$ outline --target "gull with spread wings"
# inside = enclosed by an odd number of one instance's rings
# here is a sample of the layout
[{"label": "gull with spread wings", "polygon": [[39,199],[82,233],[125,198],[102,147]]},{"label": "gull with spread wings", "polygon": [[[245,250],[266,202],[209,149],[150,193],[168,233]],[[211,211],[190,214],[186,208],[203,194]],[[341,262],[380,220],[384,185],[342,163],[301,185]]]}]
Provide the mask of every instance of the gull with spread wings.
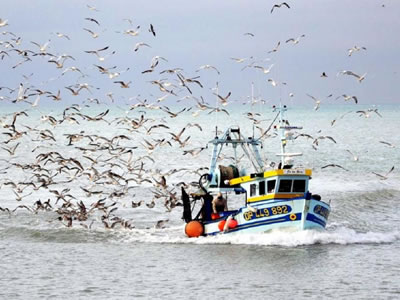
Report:
[{"label": "gull with spread wings", "polygon": [[285,2],[280,3],[282,4],[277,4],[273,5],[273,6],[270,12],[271,13],[273,12],[275,8],[280,8],[282,6],[286,6],[289,10],[290,8],[290,6]]},{"label": "gull with spread wings", "polygon": [[356,77],[360,83],[364,80],[366,75],[368,74],[366,73],[362,75],[359,75],[351,71],[347,70],[344,70],[342,71],[337,74],[350,75]]},{"label": "gull with spread wings", "polygon": [[381,180],[385,180],[388,179],[388,175],[393,171],[395,167],[393,165],[392,168],[384,175],[379,174],[375,172],[371,172],[380,178]]}]

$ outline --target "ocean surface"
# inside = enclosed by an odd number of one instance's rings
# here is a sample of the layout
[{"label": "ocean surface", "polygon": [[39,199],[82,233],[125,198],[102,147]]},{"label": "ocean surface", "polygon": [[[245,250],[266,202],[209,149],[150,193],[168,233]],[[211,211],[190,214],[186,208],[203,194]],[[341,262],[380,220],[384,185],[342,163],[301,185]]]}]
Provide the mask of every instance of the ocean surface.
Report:
[{"label": "ocean surface", "polygon": [[[175,117],[156,109],[99,105],[81,106],[79,111],[60,106],[33,108],[2,103],[1,109],[0,190],[0,299],[122,299],[126,298],[161,299],[331,299],[400,299],[400,217],[398,211],[400,200],[400,105],[365,106],[349,104],[344,106],[333,100],[316,111],[311,107],[297,107],[290,104],[287,118],[292,125],[304,126],[300,132],[314,137],[329,136],[336,140],[318,138],[318,145],[301,135],[287,146],[294,152],[303,152],[303,156],[296,158],[295,163],[313,169],[310,191],[321,196],[332,208],[326,230],[294,232],[278,231],[254,235],[226,235],[188,239],[185,235],[181,206],[171,207],[171,198],[180,198],[180,182],[195,183],[209,165],[211,147],[194,156],[184,151],[206,147],[208,141],[229,125],[240,125],[243,134],[258,137],[259,131],[246,116],[248,112],[261,113],[255,117],[263,122],[256,124],[266,130],[276,115],[268,105],[260,107],[240,106],[229,109],[230,114],[200,112],[197,117],[186,111]],[[264,140],[262,155],[266,165],[278,162],[279,142],[272,129]],[[81,201],[89,212],[86,219],[68,218],[78,208]],[[16,138],[8,135],[16,111],[25,111],[26,115],[20,113],[14,124],[18,132],[27,132]],[[162,175],[166,178],[168,194],[160,196],[165,191],[157,185]],[[186,126],[180,140],[190,139],[183,145],[172,138]],[[68,143],[71,133],[90,136]],[[61,123],[63,114],[77,119],[79,124],[66,120]],[[235,198],[229,204],[230,208],[239,207],[242,202]],[[154,144],[158,138],[161,145],[149,150],[147,142]],[[38,208],[37,200],[48,203],[47,209]],[[109,109],[102,121],[92,119]],[[221,164],[229,164],[230,149]],[[18,144],[13,155],[7,150]],[[120,137],[108,142],[117,135],[126,135],[129,139]],[[250,166],[243,160],[243,168],[250,170]],[[321,167],[334,163],[342,167]],[[53,125],[49,120],[49,115],[57,120]],[[136,204],[143,201],[139,207],[132,207],[132,201]],[[171,111],[178,112],[180,108],[170,107]],[[364,109],[369,116],[357,112]],[[164,127],[150,128],[161,123]]]}]

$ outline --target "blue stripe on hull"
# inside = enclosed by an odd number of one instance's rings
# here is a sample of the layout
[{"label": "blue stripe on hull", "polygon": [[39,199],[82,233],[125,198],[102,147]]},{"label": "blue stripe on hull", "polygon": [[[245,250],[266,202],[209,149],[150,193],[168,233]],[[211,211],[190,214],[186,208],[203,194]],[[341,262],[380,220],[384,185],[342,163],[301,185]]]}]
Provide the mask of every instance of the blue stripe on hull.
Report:
[{"label": "blue stripe on hull", "polygon": [[325,228],[326,224],[327,223],[323,220],[315,216],[314,214],[308,213],[306,219],[306,221],[308,221],[319,224],[320,225],[324,228]]},{"label": "blue stripe on hull", "polygon": [[[251,228],[254,228],[262,226],[266,226],[265,231],[272,229],[273,228],[267,225],[279,224],[278,223],[288,222],[288,227],[292,227],[297,220],[297,224],[301,219],[301,213],[297,213],[296,216],[296,220],[294,221],[291,220],[289,215],[284,216],[272,219],[258,221],[246,224],[240,225],[239,225],[235,228],[225,232],[223,233],[232,233],[237,232],[243,230],[247,230]],[[214,235],[222,232],[211,232],[213,233],[209,233],[206,235]],[[298,226],[293,226],[296,227]]]}]

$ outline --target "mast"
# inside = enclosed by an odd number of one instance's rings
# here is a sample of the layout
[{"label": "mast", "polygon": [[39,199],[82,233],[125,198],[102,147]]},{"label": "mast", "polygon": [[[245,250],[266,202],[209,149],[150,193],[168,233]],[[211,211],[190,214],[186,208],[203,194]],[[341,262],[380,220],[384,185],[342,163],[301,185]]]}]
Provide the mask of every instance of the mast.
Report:
[{"label": "mast", "polygon": [[279,111],[279,123],[276,128],[280,131],[280,138],[281,146],[280,144],[281,152],[276,155],[281,157],[281,163],[282,169],[290,161],[293,156],[301,156],[303,153],[286,153],[287,140],[293,140],[293,132],[290,130],[298,129],[302,129],[302,126],[291,126],[285,118],[285,113],[287,110],[287,106],[280,103],[279,107],[274,107],[274,111]]}]

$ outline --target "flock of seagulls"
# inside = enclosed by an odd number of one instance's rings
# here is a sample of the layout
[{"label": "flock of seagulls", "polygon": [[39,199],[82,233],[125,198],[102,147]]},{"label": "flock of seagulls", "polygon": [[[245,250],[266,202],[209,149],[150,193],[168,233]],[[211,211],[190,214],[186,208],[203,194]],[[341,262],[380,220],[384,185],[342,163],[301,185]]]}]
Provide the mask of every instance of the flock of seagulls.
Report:
[{"label": "flock of seagulls", "polygon": [[[203,64],[191,72],[171,65],[168,59],[159,55],[153,56],[146,68],[140,71],[142,76],[157,75],[147,81],[150,89],[157,90],[152,97],[130,97],[128,107],[120,107],[121,112],[116,115],[103,106],[116,102],[117,92],[132,91],[136,83],[130,75],[132,66],[119,66],[107,63],[119,53],[111,44],[81,49],[85,62],[57,48],[57,41],[43,38],[44,43],[28,40],[12,31],[12,26],[6,19],[0,19],[0,27],[6,27],[11,30],[2,32],[0,43],[0,64],[14,72],[27,69],[33,62],[45,68],[51,66],[56,75],[38,84],[34,73],[22,75],[21,81],[13,86],[0,86],[0,99],[10,105],[16,105],[14,112],[0,115],[1,142],[0,163],[0,188],[11,192],[17,203],[14,208],[4,207],[0,201],[0,211],[10,214],[24,210],[30,213],[45,211],[53,212],[58,220],[67,227],[81,226],[90,230],[96,222],[108,229],[122,228],[131,229],[135,227],[132,221],[117,215],[121,207],[136,209],[151,209],[160,204],[169,212],[182,204],[178,194],[182,185],[198,188],[197,183],[171,183],[177,178],[188,178],[201,175],[208,170],[204,168],[173,168],[165,171],[164,165],[170,164],[168,153],[181,154],[183,158],[197,159],[206,148],[195,143],[193,136],[205,134],[203,125],[193,121],[200,115],[218,114],[222,116],[230,116],[229,107],[238,100],[232,92],[223,88],[210,89],[216,104],[210,104],[200,94],[207,89],[201,78],[207,74],[221,75],[222,71],[213,65]],[[128,39],[143,39],[127,46],[131,54],[138,56],[152,48],[150,40],[160,36],[153,24],[146,25],[147,29],[129,19],[124,19],[130,27],[114,32]],[[242,58],[230,57],[231,64],[247,64],[242,69],[251,69],[265,77],[264,81],[274,87],[288,84],[269,77],[275,64],[265,64],[265,60],[258,60],[251,56]],[[87,5],[87,10],[94,15],[82,19],[82,30],[89,41],[100,41],[105,30],[103,20],[95,16],[99,11],[96,7]],[[259,130],[262,139],[273,138],[261,114],[248,112],[244,115]],[[311,148],[318,150],[320,143],[338,144],[333,136],[321,135],[314,137],[305,133],[295,136],[309,139]],[[307,35],[302,34],[296,38],[288,38],[285,43],[278,42],[274,48],[265,52],[273,55],[288,44],[298,45]],[[332,126],[352,112],[369,119],[372,114],[382,117],[376,108],[344,113],[331,122]],[[65,106],[61,115],[41,108],[50,102],[58,102],[59,107]],[[75,38],[71,33],[51,33],[66,43],[73,43]],[[361,84],[366,76],[346,70],[337,74],[354,76]],[[167,99],[175,99],[177,103],[184,103],[183,109],[163,105]],[[358,103],[358,96],[343,94],[335,98]],[[318,111],[324,100],[306,93],[315,103],[314,110]],[[272,6],[270,14],[279,8],[290,8],[286,1]],[[146,187],[149,197],[137,196],[138,187]],[[347,51],[349,56],[367,48],[354,46]],[[96,85],[96,75],[108,81],[109,85]],[[383,180],[387,179],[394,169],[394,165],[385,175],[373,173]],[[163,228],[169,220],[156,221],[155,228]],[[348,170],[333,162],[321,168],[335,167]],[[360,160],[350,150],[346,150],[355,162]],[[251,104],[268,102],[262,99],[252,99]],[[390,142],[380,141],[385,146],[395,148]],[[247,31],[246,36],[254,37],[253,33]],[[160,160],[160,153],[168,154]],[[178,130],[176,124],[182,124]]]}]

